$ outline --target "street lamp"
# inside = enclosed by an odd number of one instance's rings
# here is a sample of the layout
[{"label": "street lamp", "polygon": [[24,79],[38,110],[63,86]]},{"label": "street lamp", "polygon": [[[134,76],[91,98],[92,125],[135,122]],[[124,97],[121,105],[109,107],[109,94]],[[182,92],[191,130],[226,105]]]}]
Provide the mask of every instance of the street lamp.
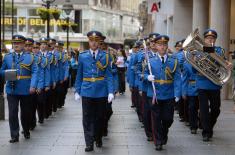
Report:
[{"label": "street lamp", "polygon": [[[50,14],[48,14],[47,17],[47,38],[51,37],[50,36],[49,34],[50,32]],[[49,11],[51,4],[56,0],[42,0],[43,3],[45,3],[45,5],[48,11]]]},{"label": "street lamp", "polygon": [[[67,53],[69,50],[69,16],[73,9],[74,9],[72,4],[64,4],[62,8],[62,10],[66,13],[67,17],[66,19],[67,25]],[[66,0],[66,3],[69,3],[70,1],[71,0]]]}]

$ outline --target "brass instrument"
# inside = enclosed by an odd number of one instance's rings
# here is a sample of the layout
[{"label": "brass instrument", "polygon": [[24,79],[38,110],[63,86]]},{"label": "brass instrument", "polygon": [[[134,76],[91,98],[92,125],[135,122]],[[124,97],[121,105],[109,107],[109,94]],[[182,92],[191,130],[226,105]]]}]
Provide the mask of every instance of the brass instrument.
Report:
[{"label": "brass instrument", "polygon": [[214,83],[214,84],[222,86],[224,84],[230,79],[231,74],[231,70],[227,70],[227,62],[223,58],[213,51],[214,52],[204,52],[204,49],[208,47],[214,47],[213,45],[207,44],[205,43],[199,35],[199,31],[198,28],[187,37],[183,44],[184,54],[187,61],[200,73],[206,77]]}]

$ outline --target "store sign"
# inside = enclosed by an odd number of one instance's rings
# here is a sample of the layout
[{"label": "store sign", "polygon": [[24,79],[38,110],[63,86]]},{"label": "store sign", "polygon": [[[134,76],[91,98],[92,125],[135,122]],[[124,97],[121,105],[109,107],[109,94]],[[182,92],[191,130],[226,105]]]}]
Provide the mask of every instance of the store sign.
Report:
[{"label": "store sign", "polygon": [[148,12],[149,14],[158,13],[161,8],[161,1],[159,0],[148,0]]},{"label": "store sign", "polygon": [[[17,18],[17,25],[22,26],[22,25],[26,25],[27,23],[31,26],[45,26],[46,23],[47,22],[39,18],[28,18],[30,19],[22,18]],[[53,18],[52,20],[51,18],[50,23],[51,26],[56,25],[60,26],[61,25],[66,23],[66,20],[64,20],[60,19],[56,21]],[[8,17],[7,16],[3,22],[3,17],[1,20],[2,25],[4,23],[6,25],[12,25],[13,21],[12,23],[12,18]]]}]

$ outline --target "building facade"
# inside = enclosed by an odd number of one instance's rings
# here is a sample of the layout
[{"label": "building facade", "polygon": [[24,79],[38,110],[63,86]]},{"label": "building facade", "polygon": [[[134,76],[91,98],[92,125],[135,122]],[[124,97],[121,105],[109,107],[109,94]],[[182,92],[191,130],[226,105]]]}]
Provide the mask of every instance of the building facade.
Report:
[{"label": "building facade", "polygon": [[[180,40],[187,37],[195,28],[199,28],[201,35],[205,29],[210,28],[215,29],[218,33],[218,38],[216,43],[218,46],[222,46],[225,50],[229,59],[229,51],[235,51],[235,30],[233,27],[235,24],[235,17],[234,19],[235,11],[235,0],[155,0],[157,2],[161,2],[161,7],[157,12],[153,14],[154,21],[154,31],[159,33],[166,34],[170,36],[170,48],[174,50],[174,45],[176,41]],[[231,82],[226,85],[223,90],[222,96],[224,99],[231,98],[232,90],[232,78]],[[154,0],[150,0],[147,2],[152,3]]]},{"label": "building facade", "polygon": [[[135,38],[138,33],[139,29],[138,10],[138,6],[142,0],[133,0],[129,1],[121,0],[83,0],[79,1],[75,0],[70,0],[71,4],[73,4],[74,10],[69,16],[71,20],[79,25],[77,30],[75,32],[70,29],[69,34],[70,46],[79,48],[83,49],[87,47],[87,41],[86,33],[91,30],[96,30],[100,31],[107,36],[107,42],[114,45],[119,45],[123,44],[125,38]],[[11,0],[6,0],[6,11],[5,15],[6,17],[4,21],[5,25],[5,39],[10,41],[12,32],[11,25],[14,24],[14,33],[21,34],[25,36],[34,38],[36,40],[43,36],[46,36],[47,29],[46,28],[46,22],[41,19],[37,14],[37,8],[42,7],[42,0],[15,0],[15,6],[14,23],[12,23],[11,16]],[[61,24],[65,22],[66,15],[62,12],[60,19],[56,21],[53,19],[51,19],[50,24],[50,36],[52,37],[66,42],[67,33],[61,29]],[[55,7],[62,9],[62,6],[65,2],[65,0],[57,0],[52,4],[52,8]],[[6,41],[6,45],[10,43]]]}]

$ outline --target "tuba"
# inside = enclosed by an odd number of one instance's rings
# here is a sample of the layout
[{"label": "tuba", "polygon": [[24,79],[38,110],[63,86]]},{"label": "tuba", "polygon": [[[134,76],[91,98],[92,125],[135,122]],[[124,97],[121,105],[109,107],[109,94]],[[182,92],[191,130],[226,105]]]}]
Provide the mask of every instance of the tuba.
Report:
[{"label": "tuba", "polygon": [[214,84],[222,86],[224,84],[229,80],[231,75],[231,71],[226,68],[227,67],[227,63],[223,58],[213,51],[211,52],[204,52],[204,48],[211,47],[213,47],[213,45],[207,44],[200,38],[198,28],[188,36],[184,42],[183,45],[184,54],[187,61],[200,73],[206,77],[214,83]]}]

